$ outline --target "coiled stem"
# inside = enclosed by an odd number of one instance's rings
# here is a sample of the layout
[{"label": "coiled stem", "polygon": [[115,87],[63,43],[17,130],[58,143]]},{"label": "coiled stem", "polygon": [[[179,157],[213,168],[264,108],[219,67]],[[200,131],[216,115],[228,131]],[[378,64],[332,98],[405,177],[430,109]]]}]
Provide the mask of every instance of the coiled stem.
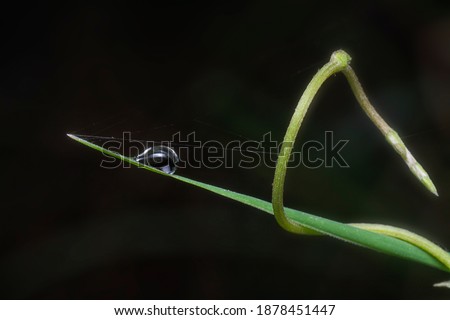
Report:
[{"label": "coiled stem", "polygon": [[[437,191],[429,176],[420,164],[416,161],[399,136],[382,118],[376,111],[369,101],[354,71],[350,66],[351,57],[344,50],[338,50],[332,54],[330,61],[321,68],[314,76],[308,85],[300,99],[287,129],[278,158],[273,182],[272,197],[272,205],[276,220],[281,227],[290,232],[298,234],[315,235],[319,233],[287,218],[284,211],[283,196],[287,166],[297,135],[309,106],[323,83],[332,75],[339,72],[343,72],[348,81],[357,100],[364,111],[385,137],[390,144],[403,159],[413,173],[429,191],[438,196]],[[450,254],[432,242],[412,232],[399,228],[377,224],[350,224],[353,226],[370,231],[394,237],[412,244],[427,252],[441,262],[450,270]]]}]

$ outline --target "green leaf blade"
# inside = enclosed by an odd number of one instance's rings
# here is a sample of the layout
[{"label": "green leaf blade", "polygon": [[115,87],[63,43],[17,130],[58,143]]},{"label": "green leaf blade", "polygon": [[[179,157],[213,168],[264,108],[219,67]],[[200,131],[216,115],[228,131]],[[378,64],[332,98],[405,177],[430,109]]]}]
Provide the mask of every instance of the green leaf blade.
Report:
[{"label": "green leaf blade", "polygon": [[[383,253],[418,262],[448,272],[448,269],[440,262],[428,253],[417,247],[404,241],[395,238],[364,230],[342,223],[317,216],[293,209],[285,208],[288,217],[304,226],[326,235]],[[133,159],[109,150],[73,134],[68,134],[68,137],[82,144],[100,152],[149,171],[163,175],[206,190],[255,208],[270,214],[273,214],[271,203],[254,197],[236,192],[178,175],[171,175],[154,168],[141,164]]]}]

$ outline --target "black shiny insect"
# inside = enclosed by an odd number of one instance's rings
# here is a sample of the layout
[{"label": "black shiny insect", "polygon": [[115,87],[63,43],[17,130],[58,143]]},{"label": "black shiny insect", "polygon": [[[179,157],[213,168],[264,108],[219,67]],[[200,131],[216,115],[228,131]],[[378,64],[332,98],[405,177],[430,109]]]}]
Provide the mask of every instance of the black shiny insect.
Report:
[{"label": "black shiny insect", "polygon": [[145,165],[150,166],[157,169],[162,171],[168,174],[173,174],[176,170],[176,165],[179,160],[177,153],[171,148],[167,146],[162,145],[146,149],[144,152],[136,156],[135,160]]}]

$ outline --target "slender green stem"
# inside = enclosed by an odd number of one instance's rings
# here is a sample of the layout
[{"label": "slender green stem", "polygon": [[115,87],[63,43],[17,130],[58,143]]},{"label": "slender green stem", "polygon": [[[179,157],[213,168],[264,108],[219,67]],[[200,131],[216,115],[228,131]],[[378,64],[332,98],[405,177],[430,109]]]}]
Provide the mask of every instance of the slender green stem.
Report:
[{"label": "slender green stem", "polygon": [[410,243],[425,251],[434,257],[447,267],[450,271],[450,255],[443,249],[427,239],[421,236],[407,230],[391,226],[378,224],[351,223],[350,225],[366,230],[390,236]]},{"label": "slender green stem", "polygon": [[[323,83],[333,74],[342,71],[346,77],[355,96],[364,111],[385,137],[395,150],[399,153],[415,176],[433,193],[437,196],[437,190],[423,167],[415,160],[398,135],[381,117],[370,103],[356,75],[350,65],[351,57],[341,49],[332,54],[330,61],[319,70],[308,85],[299,101],[286,132],[277,162],[273,183],[272,196],[272,204],[275,217],[280,226],[291,233],[315,235],[319,233],[287,218],[285,214],[283,200],[284,188],[287,166],[297,135],[310,104]],[[450,255],[440,247],[425,238],[404,229],[378,224],[350,224],[356,227],[400,239],[421,248],[441,262],[450,270]]]},{"label": "slender green stem", "polygon": [[434,287],[441,287],[450,288],[450,281],[445,281],[443,282],[442,282],[434,284]]},{"label": "slender green stem", "polygon": [[348,54],[341,50],[333,53],[329,62],[322,67],[316,74],[308,85],[300,99],[291,120],[284,138],[278,158],[274,177],[272,193],[272,201],[275,217],[278,223],[285,229],[290,232],[301,234],[316,234],[316,232],[306,228],[290,220],[285,216],[283,202],[284,185],[287,166],[296,137],[306,113],[315,95],[325,80],[335,73],[343,70],[348,64],[351,58]]},{"label": "slender green stem", "polygon": [[362,108],[368,116],[386,138],[386,139],[396,151],[401,156],[412,172],[422,183],[429,191],[438,196],[437,190],[426,171],[423,168],[415,159],[405,145],[399,136],[381,117],[376,111],[369,101],[355,73],[349,64],[342,71],[349,83],[357,100]]}]

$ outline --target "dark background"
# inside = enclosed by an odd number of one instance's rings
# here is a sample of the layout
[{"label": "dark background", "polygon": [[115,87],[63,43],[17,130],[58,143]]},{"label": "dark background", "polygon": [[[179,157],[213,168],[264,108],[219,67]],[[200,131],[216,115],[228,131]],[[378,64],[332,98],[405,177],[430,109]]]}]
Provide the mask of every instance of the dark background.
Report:
[{"label": "dark background", "polygon": [[[343,222],[368,222],[390,224],[416,231],[444,246],[450,246],[449,148],[450,132],[450,12],[447,7],[432,0],[413,5],[409,2],[233,1],[159,1],[154,4],[125,2],[104,5],[58,4],[21,4],[0,9],[0,96],[3,152],[1,228],[0,289],[2,298],[151,299],[207,298],[290,299],[441,299],[450,297],[449,290],[431,287],[433,283],[450,279],[448,273],[324,237],[302,237],[285,233],[271,216],[194,187],[138,169],[105,170],[99,167],[102,155],[67,138],[66,133],[120,136],[125,129],[142,139],[168,139],[177,130],[205,132],[202,138],[226,141],[236,138],[223,132],[232,132],[257,140],[268,131],[280,142],[298,98],[311,78],[336,49],[343,48],[353,56],[352,64],[379,113],[396,129],[435,182],[441,197],[435,198],[418,183],[401,160],[359,108],[342,74],[331,78],[321,90],[306,119],[298,141],[323,140],[325,130],[332,130],[336,138],[351,140],[342,152],[351,168],[315,169],[300,168],[288,171],[285,205]],[[233,169],[186,169],[177,173],[269,200],[274,169],[259,167],[253,170]]]}]

